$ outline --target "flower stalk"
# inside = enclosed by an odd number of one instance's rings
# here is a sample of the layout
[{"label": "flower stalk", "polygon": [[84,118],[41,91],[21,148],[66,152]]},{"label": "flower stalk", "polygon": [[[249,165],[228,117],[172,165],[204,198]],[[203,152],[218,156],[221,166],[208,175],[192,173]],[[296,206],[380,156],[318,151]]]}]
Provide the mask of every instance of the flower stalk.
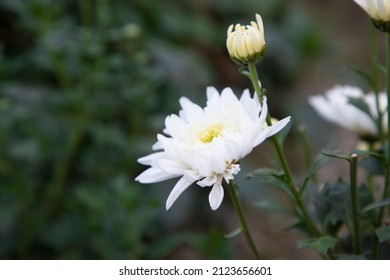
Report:
[{"label": "flower stalk", "polygon": [[262,258],[256,247],[249,229],[247,225],[247,223],[238,195],[237,187],[232,179],[229,183],[229,187],[228,187],[232,200],[234,207],[239,217],[240,222],[242,231],[244,234],[249,247],[257,260],[263,259]]},{"label": "flower stalk", "polygon": [[[278,139],[273,135],[272,140],[274,145],[282,167],[284,171],[289,188],[293,196],[294,200],[300,211],[303,218],[311,232],[312,236],[316,237],[320,237],[321,233],[310,215],[304,202],[302,196],[295,185],[291,170],[288,163],[284,153],[282,145]],[[264,98],[264,92],[260,85],[256,67],[254,63],[249,63],[248,68],[253,86],[261,102]],[[270,114],[268,112],[267,116],[266,121],[268,125],[272,125],[271,120]]]},{"label": "flower stalk", "polygon": [[384,146],[385,139],[383,129],[383,113],[380,106],[379,87],[379,78],[378,67],[376,64],[375,60],[377,59],[378,55],[378,49],[377,42],[376,31],[375,27],[371,24],[370,23],[371,29],[371,35],[370,37],[371,41],[372,69],[372,78],[373,88],[375,96],[375,104],[378,116],[376,122],[377,120],[378,136],[380,141]]},{"label": "flower stalk", "polygon": [[351,190],[352,212],[353,220],[354,244],[355,254],[359,255],[360,253],[361,255],[361,249],[360,226],[360,216],[359,205],[358,188],[357,179],[358,157],[356,154],[352,154],[349,160],[350,166],[350,180]]}]

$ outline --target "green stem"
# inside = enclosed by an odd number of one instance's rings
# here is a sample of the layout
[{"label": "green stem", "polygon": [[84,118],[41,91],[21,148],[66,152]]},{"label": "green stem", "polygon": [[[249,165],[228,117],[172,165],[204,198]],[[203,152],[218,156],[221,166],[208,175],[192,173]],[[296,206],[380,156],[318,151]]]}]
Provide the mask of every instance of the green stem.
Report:
[{"label": "green stem", "polygon": [[375,59],[377,59],[378,55],[377,36],[376,38],[377,30],[373,25],[371,21],[370,20],[371,32],[371,37],[370,35],[371,43],[372,71],[373,91],[374,89],[375,99],[375,104],[378,114],[377,121],[376,119],[378,131],[380,141],[384,146],[385,138],[383,130],[383,114],[380,108],[379,95],[379,78],[378,67],[375,62]]},{"label": "green stem", "polygon": [[358,157],[356,154],[352,154],[349,163],[350,161],[350,176],[351,192],[352,210],[353,220],[354,242],[355,252],[357,255],[361,254],[361,249],[360,226],[360,214],[359,207],[358,186],[357,181]]},{"label": "green stem", "polygon": [[[387,104],[390,104],[390,33],[387,33]],[[390,115],[388,112],[387,117],[387,122],[388,120],[387,127],[387,139],[388,143],[387,152],[387,165],[390,165]]]},{"label": "green stem", "polygon": [[[276,136],[272,136],[271,138],[283,169],[288,183],[289,188],[293,196],[294,200],[298,207],[301,212],[303,218],[311,232],[314,237],[320,237],[321,233],[308,212],[307,208],[303,200],[302,196],[297,189],[294,182],[293,176],[284,153],[282,145]],[[259,83],[259,80],[255,64],[253,63],[249,63],[248,66],[249,71],[251,80],[254,88],[258,96],[261,103],[264,99],[264,93]],[[268,112],[267,116],[266,121],[269,126],[273,125],[272,124],[270,115]]]},{"label": "green stem", "polygon": [[[388,144],[386,153],[387,157],[386,163],[385,182],[384,191],[383,189],[382,199],[385,199],[389,197],[390,181],[390,177],[389,179],[390,173],[390,113],[387,114],[388,120],[387,118],[388,123],[387,130],[387,138]],[[390,33],[387,33],[387,104],[390,104]],[[381,207],[378,218],[378,226],[380,226],[381,225],[385,210],[385,207]]]},{"label": "green stem", "polygon": [[249,63],[248,66],[249,72],[251,76],[251,80],[254,88],[259,98],[260,104],[262,104],[264,97],[264,93],[262,88],[259,83],[259,80],[257,72],[256,65],[253,63]]},{"label": "green stem", "polygon": [[306,129],[304,126],[300,126],[298,131],[299,131],[300,138],[304,157],[307,170],[308,169],[312,166],[313,162],[312,154],[311,154],[309,141]]},{"label": "green stem", "polygon": [[239,199],[238,194],[236,187],[236,186],[233,180],[230,180],[229,185],[229,190],[233,203],[233,204],[238,215],[240,220],[242,230],[245,235],[246,240],[248,244],[256,259],[260,260],[261,259],[262,259],[257,249],[250,232],[243,212],[241,204]]}]

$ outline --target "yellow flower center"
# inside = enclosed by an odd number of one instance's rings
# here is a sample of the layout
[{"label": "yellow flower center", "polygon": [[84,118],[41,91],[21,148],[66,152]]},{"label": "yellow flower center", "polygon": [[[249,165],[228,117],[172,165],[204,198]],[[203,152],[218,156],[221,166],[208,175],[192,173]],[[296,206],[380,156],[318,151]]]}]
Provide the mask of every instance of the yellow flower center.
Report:
[{"label": "yellow flower center", "polygon": [[214,124],[212,125],[211,125],[204,130],[201,131],[198,135],[201,142],[206,143],[210,143],[212,140],[220,135],[223,129],[223,126],[220,124]]}]

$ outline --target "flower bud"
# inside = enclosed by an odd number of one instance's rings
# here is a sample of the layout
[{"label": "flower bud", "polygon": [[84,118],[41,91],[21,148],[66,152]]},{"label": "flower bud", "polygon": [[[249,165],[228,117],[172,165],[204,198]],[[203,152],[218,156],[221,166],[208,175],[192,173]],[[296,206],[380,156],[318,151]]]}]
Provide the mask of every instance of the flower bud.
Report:
[{"label": "flower bud", "polygon": [[390,32],[390,0],[353,0],[363,9],[364,9],[371,18],[376,28],[377,28],[384,32]]},{"label": "flower bud", "polygon": [[231,59],[238,64],[242,65],[246,65],[251,62],[253,63],[257,63],[261,62],[263,57],[265,53],[265,46],[264,31],[262,19],[260,15],[256,14],[256,22],[251,21],[251,25],[243,26],[239,24],[236,24],[233,31],[233,24],[228,28],[227,35],[226,45]]}]

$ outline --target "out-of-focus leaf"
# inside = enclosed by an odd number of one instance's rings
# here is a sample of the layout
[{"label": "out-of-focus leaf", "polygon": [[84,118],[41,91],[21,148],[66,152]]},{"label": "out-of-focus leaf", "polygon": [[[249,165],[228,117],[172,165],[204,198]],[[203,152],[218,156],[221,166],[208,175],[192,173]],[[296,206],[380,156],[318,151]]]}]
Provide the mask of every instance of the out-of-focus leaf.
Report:
[{"label": "out-of-focus leaf", "polygon": [[372,88],[376,87],[375,86],[375,84],[370,75],[366,73],[367,72],[361,70],[354,67],[349,67],[347,68],[356,74],[360,77]]},{"label": "out-of-focus leaf", "polygon": [[323,154],[326,156],[336,158],[347,160],[349,161],[350,160],[350,156],[346,156],[346,155],[341,153],[340,150],[328,151],[323,150],[322,153]]},{"label": "out-of-focus leaf", "polygon": [[335,225],[339,222],[346,222],[346,212],[350,207],[351,203],[350,196],[350,186],[341,180],[336,183],[326,183],[322,190],[317,196],[315,201],[315,205],[318,216],[323,226]]},{"label": "out-of-focus leaf", "polygon": [[361,211],[363,212],[367,212],[377,208],[386,207],[384,206],[390,205],[390,198],[388,198],[386,199],[374,202],[367,206]]},{"label": "out-of-focus leaf", "polygon": [[289,210],[276,201],[271,199],[263,199],[254,203],[254,207],[259,208],[262,210],[264,210],[272,213],[281,212],[290,212]]},{"label": "out-of-focus leaf", "polygon": [[370,156],[371,157],[366,157],[362,159],[359,163],[359,166],[366,170],[368,173],[368,174],[372,176],[377,175],[384,175],[385,173],[385,168],[381,160],[376,157]]},{"label": "out-of-focus leaf", "polygon": [[365,113],[373,119],[373,116],[372,116],[369,108],[366,102],[359,98],[355,98],[349,97],[348,100],[349,103],[354,106],[360,110]]},{"label": "out-of-focus leaf", "polygon": [[279,171],[269,168],[260,168],[251,172],[246,175],[247,178],[251,178],[256,177],[263,181],[272,185],[280,188],[285,191],[288,195],[292,195],[285,177],[285,175],[283,171]]},{"label": "out-of-focus leaf", "polygon": [[381,243],[386,241],[389,240],[390,240],[390,226],[384,226],[386,227],[382,227],[375,230],[375,232],[378,238]]},{"label": "out-of-focus leaf", "polygon": [[242,232],[243,232],[243,229],[241,228],[237,228],[237,229],[229,233],[224,235],[226,239],[227,238],[229,239],[234,237],[238,235]]},{"label": "out-of-focus leaf", "polygon": [[334,248],[338,241],[339,240],[335,238],[330,236],[323,236],[323,237],[316,239],[311,239],[302,241],[298,243],[298,249],[302,249],[303,248],[308,247],[312,248],[321,254],[325,255],[330,249],[334,249]]}]

